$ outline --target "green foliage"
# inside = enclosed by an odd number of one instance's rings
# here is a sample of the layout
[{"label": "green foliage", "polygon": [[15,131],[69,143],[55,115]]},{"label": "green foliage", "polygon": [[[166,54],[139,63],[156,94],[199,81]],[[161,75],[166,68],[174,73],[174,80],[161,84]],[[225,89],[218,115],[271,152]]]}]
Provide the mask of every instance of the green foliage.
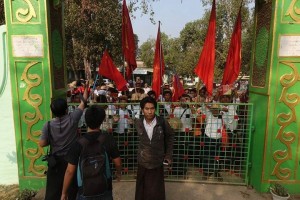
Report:
[{"label": "green foliage", "polygon": [[67,66],[71,67],[75,70],[84,69],[84,60],[89,61],[94,68],[93,71],[98,66],[104,50],[107,48],[116,65],[122,64],[122,52],[121,35],[122,27],[121,3],[117,1],[102,0],[104,1],[88,0],[79,1],[73,0],[65,0],[65,23],[66,45],[66,52]]},{"label": "green foliage", "polygon": [[0,1],[0,25],[6,24],[5,23],[5,18],[4,5],[4,1]]},{"label": "green foliage", "polygon": [[[80,1],[76,0],[65,0],[65,24],[66,46],[66,63],[68,68],[74,71],[83,70],[85,63],[90,63],[91,69],[95,72],[96,68],[99,64],[104,51],[107,48],[116,66],[120,66],[123,65],[122,43],[122,0],[113,1],[109,0],[84,0]],[[146,0],[144,1],[136,0],[126,3],[130,11],[137,9],[142,9],[144,13],[152,12],[148,10],[151,6],[152,0]],[[136,49],[138,49],[138,36],[135,34]],[[137,55],[141,53],[137,51]]]},{"label": "green foliage", "polygon": [[[180,33],[180,38],[167,38],[163,43],[164,56],[166,64],[170,70],[184,76],[194,76],[194,70],[197,64],[207,32],[208,25],[211,9],[212,0],[202,0],[203,4],[207,8],[206,11],[201,19],[187,23]],[[232,33],[234,28],[236,19],[241,3],[241,1],[231,0],[226,0],[222,1],[217,1],[217,8],[216,46],[215,80],[221,80],[222,78],[227,56]],[[253,16],[253,10],[249,9],[251,2],[253,6],[254,1],[249,0],[243,2],[242,9],[242,60],[241,73],[248,74],[250,68],[249,64],[250,64],[252,44],[254,31]],[[154,47],[155,39],[149,39],[146,43],[141,45],[141,57],[149,68],[148,64],[153,62],[153,57],[152,50]]]},{"label": "green foliage", "polygon": [[155,47],[155,39],[148,39],[147,41],[142,44],[140,48],[140,53],[141,51],[140,57],[143,61],[145,65],[146,66],[150,68],[153,66],[154,57]]},{"label": "green foliage", "polygon": [[273,193],[279,196],[284,197],[288,197],[289,195],[287,189],[285,187],[278,183],[276,183],[269,189],[271,189]]}]

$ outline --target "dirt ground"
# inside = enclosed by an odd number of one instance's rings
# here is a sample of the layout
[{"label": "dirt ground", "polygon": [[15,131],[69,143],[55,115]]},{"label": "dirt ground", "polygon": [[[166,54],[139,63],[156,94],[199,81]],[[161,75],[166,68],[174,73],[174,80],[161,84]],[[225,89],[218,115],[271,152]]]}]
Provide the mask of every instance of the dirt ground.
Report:
[{"label": "dirt ground", "polygon": [[[198,200],[202,199],[209,200],[226,200],[230,199],[235,200],[272,200],[271,195],[267,193],[263,194],[258,193],[253,189],[245,186],[229,185],[212,184],[190,183],[186,183],[166,182],[166,200]],[[114,200],[134,200],[135,186],[135,182],[125,182],[113,182],[113,192]],[[0,200],[18,200],[25,199],[18,196],[19,192],[18,185],[0,185]],[[41,189],[32,200],[43,200],[45,190]],[[288,200],[299,200],[300,198],[297,194],[297,196],[293,196]],[[28,197],[28,192],[24,194],[27,197]],[[32,198],[30,198],[25,198],[28,200]]]},{"label": "dirt ground", "polygon": [[19,186],[17,185],[0,185],[0,199],[7,200],[16,200],[18,196],[19,190]]}]

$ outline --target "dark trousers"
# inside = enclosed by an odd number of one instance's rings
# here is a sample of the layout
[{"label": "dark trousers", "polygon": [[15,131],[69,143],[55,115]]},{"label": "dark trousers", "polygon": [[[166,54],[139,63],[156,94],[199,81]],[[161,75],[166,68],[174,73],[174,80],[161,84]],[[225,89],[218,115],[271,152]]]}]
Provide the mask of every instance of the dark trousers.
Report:
[{"label": "dark trousers", "polygon": [[127,171],[124,169],[133,170],[136,168],[136,164],[137,160],[136,161],[137,149],[138,145],[137,144],[137,137],[135,132],[133,132],[133,130],[128,131],[128,129],[125,129],[125,133],[121,134],[114,132],[113,135],[117,143],[120,154],[120,156],[122,160],[122,165],[125,172]]},{"label": "dark trousers", "polygon": [[163,166],[153,169],[147,169],[139,165],[138,166],[137,174],[136,187],[135,200],[165,200],[165,194],[164,175],[164,171]]},{"label": "dark trousers", "polygon": [[203,149],[201,157],[202,157],[202,166],[204,174],[211,175],[212,173],[216,173],[219,172],[220,155],[221,139],[216,139],[208,137],[206,134],[203,134],[202,140],[203,142]]},{"label": "dark trousers", "polygon": [[189,155],[189,149],[190,133],[188,132],[177,132],[174,137],[173,154],[172,173],[174,175],[185,175],[187,171],[187,167]]},{"label": "dark trousers", "polygon": [[107,191],[102,195],[90,197],[86,197],[82,195],[78,194],[77,196],[77,200],[113,200],[112,190],[108,190],[110,191]]},{"label": "dark trousers", "polygon": [[[47,173],[46,192],[45,196],[45,200],[60,200],[63,186],[64,177],[66,169],[68,164],[65,160],[64,157],[57,157],[56,160],[57,161],[55,166],[51,168],[49,166]],[[76,199],[77,191],[77,181],[76,177],[73,177],[73,180],[69,188],[68,193],[68,199],[70,200],[74,200]]]}]

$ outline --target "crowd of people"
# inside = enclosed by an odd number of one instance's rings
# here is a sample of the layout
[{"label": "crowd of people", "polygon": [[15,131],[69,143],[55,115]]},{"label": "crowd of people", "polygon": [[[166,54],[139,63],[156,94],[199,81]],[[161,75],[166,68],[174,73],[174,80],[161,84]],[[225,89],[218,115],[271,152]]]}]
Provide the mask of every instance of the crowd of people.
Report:
[{"label": "crowd of people", "polygon": [[[56,166],[48,167],[47,176],[46,199],[89,199],[89,196],[94,196],[94,199],[112,199],[112,178],[111,169],[104,170],[108,185],[105,191],[93,193],[87,192],[84,186],[92,178],[97,175],[84,179],[84,172],[89,170],[82,169],[81,158],[86,150],[96,142],[105,149],[108,162],[113,161],[116,170],[115,175],[117,180],[120,180],[122,173],[122,161],[127,159],[126,168],[134,168],[134,164],[137,163],[136,199],[165,199],[164,180],[164,165],[168,166],[172,175],[185,175],[187,171],[188,156],[192,156],[199,168],[203,169],[203,180],[207,179],[213,175],[219,182],[223,180],[219,172],[220,158],[233,157],[227,153],[232,151],[224,148],[232,148],[233,139],[241,125],[240,121],[244,120],[241,116],[247,116],[245,113],[241,115],[237,103],[248,103],[248,89],[240,90],[240,85],[216,87],[211,97],[204,86],[199,89],[193,88],[187,88],[177,101],[172,101],[173,90],[172,85],[167,83],[162,86],[162,94],[158,95],[145,83],[136,81],[130,91],[118,91],[113,84],[94,84],[90,81],[79,80],[70,84],[66,99],[57,99],[51,102],[50,108],[55,118],[44,125],[39,146],[44,147],[50,145],[51,153],[56,157]],[[87,133],[80,134],[78,127],[87,127]],[[138,149],[133,146],[123,145],[127,142],[138,143]],[[96,159],[97,167],[104,159]],[[77,107],[68,103],[80,103]],[[125,155],[129,151],[132,155]]]}]

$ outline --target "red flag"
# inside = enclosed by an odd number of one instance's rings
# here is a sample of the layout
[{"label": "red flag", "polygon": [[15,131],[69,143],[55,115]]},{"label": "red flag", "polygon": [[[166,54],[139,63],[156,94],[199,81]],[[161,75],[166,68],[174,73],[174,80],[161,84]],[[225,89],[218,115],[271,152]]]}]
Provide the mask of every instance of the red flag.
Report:
[{"label": "red flag", "polygon": [[136,53],[135,47],[135,43],[133,31],[131,22],[127,6],[126,7],[126,2],[127,1],[123,0],[122,19],[122,45],[124,57],[127,64],[126,71],[126,78],[127,80],[131,79],[132,72],[136,69],[137,66],[136,61],[136,57],[135,53]]},{"label": "red flag", "polygon": [[209,23],[208,29],[205,41],[203,47],[197,66],[196,66],[194,71],[197,76],[203,81],[206,87],[209,94],[212,95],[213,85],[214,72],[215,56],[215,43],[216,17],[216,13],[215,0],[213,0],[212,8]]},{"label": "red flag", "polygon": [[162,80],[162,78],[164,74],[164,70],[165,66],[164,62],[163,53],[160,37],[160,22],[159,24],[158,31],[157,35],[155,51],[155,54],[153,68],[153,74],[152,89],[156,94],[156,98],[158,98],[161,92]]},{"label": "red flag", "polygon": [[224,72],[222,81],[222,85],[235,83],[234,82],[238,76],[240,71],[241,61],[241,8],[240,8],[233,33],[232,35],[228,53]]},{"label": "red flag", "polygon": [[102,58],[101,63],[99,66],[99,70],[98,73],[114,81],[119,91],[127,90],[127,85],[126,87],[127,82],[126,81],[116,67],[113,62],[107,51],[105,49],[105,51]]},{"label": "red flag", "polygon": [[174,75],[173,76],[173,89],[174,87],[172,99],[173,102],[177,102],[179,98],[180,97],[185,93],[184,90],[184,88],[182,84],[179,79],[178,75],[176,74]]}]

